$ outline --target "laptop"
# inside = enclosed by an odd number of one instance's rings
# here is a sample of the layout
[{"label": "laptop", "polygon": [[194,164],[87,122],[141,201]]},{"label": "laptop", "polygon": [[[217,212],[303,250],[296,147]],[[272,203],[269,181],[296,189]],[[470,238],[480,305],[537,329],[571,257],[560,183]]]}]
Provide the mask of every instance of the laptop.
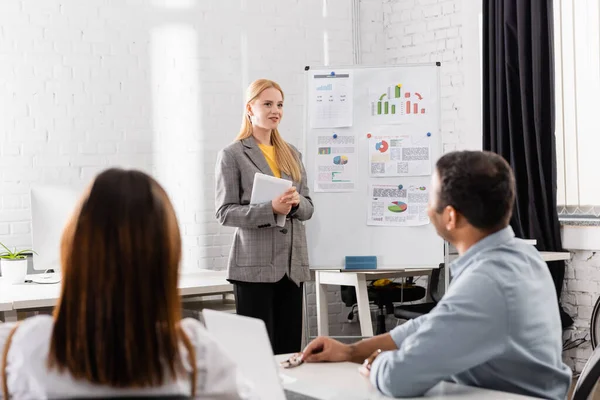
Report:
[{"label": "laptop", "polygon": [[208,330],[219,342],[227,354],[238,366],[243,375],[251,382],[255,391],[261,399],[284,400],[316,400],[315,398],[290,391],[284,390],[279,374],[280,368],[275,360],[265,324],[262,320],[208,309],[204,309],[202,313],[205,324]]}]

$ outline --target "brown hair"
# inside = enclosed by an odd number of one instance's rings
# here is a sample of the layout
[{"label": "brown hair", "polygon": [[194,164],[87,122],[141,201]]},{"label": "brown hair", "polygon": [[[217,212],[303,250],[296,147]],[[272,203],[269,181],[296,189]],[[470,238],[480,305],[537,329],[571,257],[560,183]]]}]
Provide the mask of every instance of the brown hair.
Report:
[{"label": "brown hair", "polygon": [[[301,179],[301,169],[299,161],[291,148],[283,139],[277,129],[273,129],[271,135],[271,140],[275,150],[276,161],[280,169],[291,177],[294,181],[299,182]],[[265,90],[270,88],[274,88],[280,92],[284,99],[284,95],[282,89],[276,82],[265,79],[258,79],[251,83],[246,92],[246,105],[239,134],[235,140],[241,140],[252,136],[253,132],[252,124],[246,110],[249,104],[253,101]]]},{"label": "brown hair", "polygon": [[182,341],[195,361],[189,340],[180,328],[181,306],[177,287],[179,265],[181,257],[181,239],[175,212],[165,190],[152,178],[141,171],[110,169],[97,176],[64,230],[61,246],[61,259],[63,274],[62,294],[54,313],[54,326],[51,339],[48,364],[62,372],[66,369],[75,379],[84,379],[92,383],[114,387],[137,387],[160,386],[169,375],[174,379],[184,371],[178,345]]}]

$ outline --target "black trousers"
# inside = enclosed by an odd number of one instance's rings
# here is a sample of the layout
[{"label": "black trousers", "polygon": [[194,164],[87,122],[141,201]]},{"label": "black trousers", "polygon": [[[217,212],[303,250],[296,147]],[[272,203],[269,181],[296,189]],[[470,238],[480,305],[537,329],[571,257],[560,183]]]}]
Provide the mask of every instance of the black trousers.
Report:
[{"label": "black trousers", "polygon": [[286,276],[277,283],[254,283],[233,281],[236,307],[237,314],[261,319],[265,322],[274,354],[292,353],[301,351],[302,325],[302,283],[299,287]]}]

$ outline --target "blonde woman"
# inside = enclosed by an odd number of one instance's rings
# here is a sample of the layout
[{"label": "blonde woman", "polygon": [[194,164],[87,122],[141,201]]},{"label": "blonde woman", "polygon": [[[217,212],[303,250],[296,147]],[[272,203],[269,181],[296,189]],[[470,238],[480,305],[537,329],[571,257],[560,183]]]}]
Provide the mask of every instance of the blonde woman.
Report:
[{"label": "blonde woman", "polygon": [[[311,218],[314,208],[309,195],[305,170],[301,161],[301,155],[294,147],[283,140],[277,129],[282,118],[284,97],[281,87],[275,82],[263,78],[253,82],[248,89],[241,130],[234,142],[219,153],[216,168],[216,216],[221,225],[236,227],[228,265],[228,278],[234,285],[237,314],[263,319],[266,325],[275,355],[300,351],[302,326],[302,283],[310,279],[305,230],[302,222]],[[293,187],[269,203],[249,205],[254,177],[257,172],[291,180]],[[286,215],[286,220],[284,228],[276,225],[276,215]]]}]

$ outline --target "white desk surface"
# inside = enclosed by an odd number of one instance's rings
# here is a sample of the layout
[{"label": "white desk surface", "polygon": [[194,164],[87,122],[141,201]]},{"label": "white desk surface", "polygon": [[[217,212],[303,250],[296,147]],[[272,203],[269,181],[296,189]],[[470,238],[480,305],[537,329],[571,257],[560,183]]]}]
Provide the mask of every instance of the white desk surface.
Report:
[{"label": "white desk surface", "polygon": [[[5,284],[0,277],[0,311],[19,310],[32,308],[51,307],[55,305],[60,295],[61,287],[61,283],[51,284],[23,283],[14,285]],[[226,271],[201,270],[196,272],[180,275],[179,286],[181,296],[208,295],[226,293],[233,291],[233,286],[225,279]]]},{"label": "white desk surface", "polygon": [[0,294],[0,312],[13,310],[12,309],[12,302],[8,301],[8,299],[3,299],[4,295]]},{"label": "white desk surface", "polygon": [[[339,400],[344,399],[348,400],[369,399],[378,400],[391,398],[380,394],[370,383],[367,378],[362,376],[358,371],[358,364],[346,362],[342,363],[307,363],[294,368],[286,369],[280,368],[280,374],[283,379],[283,385],[285,389],[324,400]],[[517,400],[534,399],[529,397],[450,383],[442,382],[426,393],[425,398],[450,400],[467,399],[478,400],[482,399],[491,400],[507,400],[512,399]],[[288,359],[290,355],[279,355],[275,357],[278,362]]]},{"label": "white desk surface", "polygon": [[[437,269],[439,266],[418,266],[410,267],[379,266],[374,270],[347,270],[341,267],[340,268],[336,268],[321,266],[311,266],[310,270],[317,271],[331,271],[355,273],[363,273],[372,275],[375,274],[385,274],[390,272],[388,271],[407,272],[413,272],[416,274],[425,273],[433,269]],[[549,252],[541,251],[540,254],[545,262],[564,260],[570,260],[571,256],[571,252]]]},{"label": "white desk surface", "polygon": [[540,252],[544,261],[548,262],[553,261],[566,260],[570,260],[571,256],[571,252]]},{"label": "white desk surface", "polygon": [[436,266],[403,267],[383,266],[378,266],[377,269],[360,269],[362,270],[354,269],[350,269],[327,267],[310,267],[311,271],[336,272],[363,273],[373,275],[395,273],[393,272],[401,273],[405,273],[426,274],[430,273],[432,269],[437,269],[440,267]]}]

